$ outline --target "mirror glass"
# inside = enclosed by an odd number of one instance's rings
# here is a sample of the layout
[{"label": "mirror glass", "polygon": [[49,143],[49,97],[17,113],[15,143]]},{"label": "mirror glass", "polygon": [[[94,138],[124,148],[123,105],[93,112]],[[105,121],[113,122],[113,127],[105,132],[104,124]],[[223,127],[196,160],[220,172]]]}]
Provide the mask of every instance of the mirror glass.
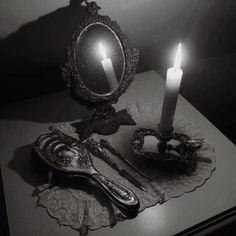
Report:
[{"label": "mirror glass", "polygon": [[75,54],[75,58],[78,72],[82,81],[87,88],[93,93],[101,95],[109,94],[118,88],[119,84],[123,78],[125,70],[125,57],[122,44],[117,36],[114,31],[104,24],[99,22],[91,24],[84,28],[78,38],[76,43]]}]

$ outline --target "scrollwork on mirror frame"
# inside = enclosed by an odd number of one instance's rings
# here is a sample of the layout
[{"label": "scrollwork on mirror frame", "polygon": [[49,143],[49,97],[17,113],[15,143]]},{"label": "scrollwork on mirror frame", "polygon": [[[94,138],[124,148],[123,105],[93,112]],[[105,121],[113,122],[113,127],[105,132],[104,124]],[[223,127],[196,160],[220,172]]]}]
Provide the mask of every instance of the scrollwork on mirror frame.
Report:
[{"label": "scrollwork on mirror frame", "polygon": [[[99,103],[100,104],[111,104],[116,103],[120,95],[125,92],[129,85],[132,81],[134,77],[136,70],[138,62],[139,56],[139,51],[134,48],[130,49],[128,43],[128,38],[124,35],[119,26],[116,22],[111,20],[109,16],[103,16],[97,13],[100,8],[95,2],[89,2],[85,1],[87,11],[89,12],[89,16],[81,23],[79,28],[74,33],[72,36],[72,44],[68,47],[67,56],[67,60],[64,66],[62,66],[62,76],[66,85],[69,89],[72,97],[80,103],[84,101],[86,105],[95,106]],[[93,23],[100,23],[104,24],[112,30],[116,35],[120,41],[123,48],[124,53],[125,57],[125,71],[123,76],[117,89],[111,93],[103,95],[98,94],[94,93],[86,87],[82,80],[81,80],[79,72],[77,68],[75,51],[77,41],[82,31],[88,26]]]}]

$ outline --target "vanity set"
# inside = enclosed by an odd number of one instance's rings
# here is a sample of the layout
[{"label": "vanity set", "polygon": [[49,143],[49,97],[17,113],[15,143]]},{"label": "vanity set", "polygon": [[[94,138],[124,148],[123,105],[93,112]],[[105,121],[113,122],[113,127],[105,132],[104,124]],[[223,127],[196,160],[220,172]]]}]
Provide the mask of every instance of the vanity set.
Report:
[{"label": "vanity set", "polygon": [[[41,181],[34,184],[31,198],[35,200],[37,205],[44,217],[52,218],[50,231],[58,234],[59,228],[55,231],[54,225],[56,221],[68,230],[84,235],[101,231],[101,227],[120,225],[119,221],[131,222],[139,219],[140,215],[145,214],[156,205],[163,206],[168,205],[171,198],[182,198],[183,193],[200,191],[215,169],[216,157],[213,146],[208,140],[209,136],[198,130],[199,125],[180,112],[182,102],[187,111],[186,115],[193,108],[179,96],[180,103],[177,104],[178,92],[182,75],[180,50],[182,45],[179,45],[174,67],[168,70],[164,96],[160,96],[162,100],[148,100],[139,96],[139,89],[143,87],[142,96],[147,96],[152,92],[144,88],[145,84],[157,83],[154,72],[136,75],[136,71],[140,55],[138,50],[129,46],[128,39],[116,22],[111,20],[109,16],[104,16],[99,14],[100,7],[94,2],[83,1],[82,5],[86,8],[88,15],[73,34],[71,42],[68,48],[66,63],[62,66],[62,76],[70,96],[62,94],[73,99],[75,103],[89,111],[89,116],[81,118],[78,113],[78,119],[53,122],[49,125],[49,131],[35,134],[34,141],[27,150],[30,151],[30,168],[29,172],[41,177]],[[147,228],[144,235],[156,235]],[[130,101],[125,102],[124,96],[132,97]],[[64,108],[64,113],[70,112],[69,109]],[[190,200],[186,200],[186,205],[190,204]],[[136,95],[125,95],[133,92]],[[131,232],[128,227],[125,232]],[[45,215],[45,208],[49,216]],[[157,216],[156,221],[162,219]],[[145,232],[140,231],[140,235]]]},{"label": "vanity set", "polygon": [[[129,47],[128,40],[116,22],[112,21],[109,17],[98,14],[99,6],[94,2],[82,2],[90,15],[81,23],[77,31],[73,32],[72,42],[68,49],[67,60],[62,68],[63,78],[71,96],[79,103],[94,111],[88,119],[73,122],[66,124],[75,129],[71,132],[78,136],[72,137],[66,130],[59,128],[55,125],[51,127],[51,132],[39,136],[32,147],[32,155],[48,166],[48,182],[37,187],[32,196],[42,197],[44,191],[51,189],[56,185],[69,187],[59,182],[61,178],[69,179],[74,183],[78,184],[81,178],[88,178],[88,184],[98,185],[108,198],[112,207],[116,207],[121,213],[123,219],[136,216],[140,210],[150,206],[141,202],[140,198],[145,198],[145,194],[150,195],[150,188],[154,188],[154,192],[156,196],[156,202],[162,203],[166,200],[165,191],[157,181],[155,188],[152,183],[159,177],[147,172],[151,165],[156,166],[152,171],[159,168],[163,176],[165,171],[170,171],[178,176],[182,174],[190,174],[196,170],[197,161],[209,164],[209,173],[214,170],[213,159],[200,154],[199,150],[205,147],[203,138],[193,138],[185,133],[174,131],[173,120],[178,93],[171,92],[165,96],[160,124],[156,124],[153,128],[146,128],[144,122],[142,127],[137,126],[133,113],[126,108],[118,111],[112,106],[118,101],[121,94],[125,92],[134,78],[139,58],[139,50]],[[114,147],[109,139],[113,134],[118,133],[121,126],[127,126],[139,127],[133,132],[132,138],[128,141],[130,154],[123,156],[122,151]],[[109,178],[105,175],[103,169],[98,170],[93,162],[93,158],[99,158],[112,167],[124,179],[121,183],[116,177]],[[180,63],[169,71],[169,79],[181,81],[182,73],[180,67],[181,59],[177,58],[175,63]],[[142,194],[137,194],[124,184],[124,180],[141,190]],[[132,173],[125,167],[120,166],[116,160],[118,158],[132,169]],[[90,212],[97,204],[93,204],[84,210]],[[80,228],[85,226],[89,229],[91,225],[80,222]],[[152,150],[144,149],[147,145],[152,146]],[[136,174],[140,175],[141,179],[137,178]],[[134,158],[131,162],[129,155]],[[144,108],[149,105],[143,104]],[[141,165],[149,167],[142,168]],[[87,218],[91,217],[89,212]],[[209,177],[208,173],[205,178]]]}]

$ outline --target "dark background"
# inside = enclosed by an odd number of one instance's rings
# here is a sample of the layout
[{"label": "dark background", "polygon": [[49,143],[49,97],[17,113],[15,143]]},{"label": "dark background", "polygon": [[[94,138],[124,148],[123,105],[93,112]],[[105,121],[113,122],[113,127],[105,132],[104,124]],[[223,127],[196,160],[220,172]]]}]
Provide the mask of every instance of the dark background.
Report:
[{"label": "dark background", "polygon": [[[166,69],[173,64],[174,51],[179,41],[184,45],[184,62],[183,67],[184,73],[180,93],[236,144],[236,91],[236,73],[235,66],[236,44],[235,38],[236,32],[236,0],[213,0],[209,1],[189,0],[100,0],[96,2],[103,8],[100,13],[109,15],[113,20],[117,20],[122,29],[128,36],[132,45],[140,50],[140,60],[138,68],[138,72],[154,69],[165,78]],[[60,66],[64,63],[66,56],[66,50],[71,38],[71,35],[86,14],[85,10],[80,7],[80,0],[47,0],[42,2],[34,0],[16,1],[0,0],[0,74],[1,78],[0,95],[1,104],[29,98],[52,92],[63,90],[64,86],[61,76]]]}]

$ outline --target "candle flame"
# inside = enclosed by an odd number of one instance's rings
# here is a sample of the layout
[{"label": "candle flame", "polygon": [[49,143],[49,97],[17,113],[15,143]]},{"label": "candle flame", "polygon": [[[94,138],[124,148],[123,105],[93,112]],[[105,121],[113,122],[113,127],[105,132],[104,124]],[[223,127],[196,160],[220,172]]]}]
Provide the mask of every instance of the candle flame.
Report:
[{"label": "candle flame", "polygon": [[182,59],[182,52],[181,48],[182,50],[181,43],[179,43],[176,55],[174,64],[174,68],[180,68]]},{"label": "candle flame", "polygon": [[106,50],[104,46],[103,47],[102,43],[99,43],[99,50],[101,55],[104,60],[107,58]]}]

